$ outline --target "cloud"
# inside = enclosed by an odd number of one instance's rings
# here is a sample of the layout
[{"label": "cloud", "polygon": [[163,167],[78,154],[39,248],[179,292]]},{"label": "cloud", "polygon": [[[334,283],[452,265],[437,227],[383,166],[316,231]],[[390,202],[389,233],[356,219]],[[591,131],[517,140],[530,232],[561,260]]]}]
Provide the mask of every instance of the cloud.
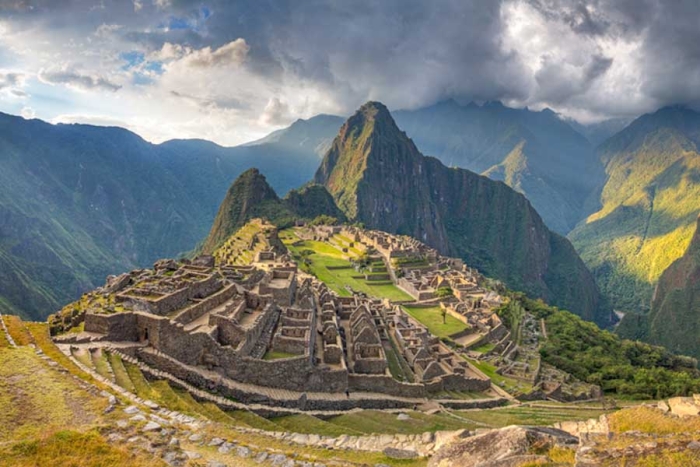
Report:
[{"label": "cloud", "polygon": [[36,113],[34,109],[30,107],[24,106],[26,107],[23,107],[20,113],[21,116],[26,119],[31,119],[35,117]]},{"label": "cloud", "polygon": [[187,49],[186,53],[181,60],[182,65],[187,67],[200,68],[221,67],[235,65],[233,66],[241,65],[246,59],[250,48],[244,39],[239,38],[216,49],[210,47],[206,47],[196,50]]},{"label": "cloud", "polygon": [[105,78],[100,76],[82,73],[65,69],[51,69],[47,70],[43,69],[38,72],[38,79],[46,84],[55,85],[60,84],[79,89],[86,90],[100,90],[116,92],[123,87]]},{"label": "cloud", "polygon": [[[69,115],[115,115],[140,131],[161,138],[174,133],[213,138],[224,144],[236,143],[283,124],[320,113],[348,114],[369,99],[381,100],[392,109],[423,107],[451,97],[463,102],[500,100],[511,106],[547,107],[584,122],[613,117],[632,117],[675,102],[700,106],[700,31],[697,25],[697,1],[627,0],[443,0],[439,3],[420,0],[357,0],[353,2],[276,0],[176,0],[138,0],[104,3],[105,8],[85,12],[85,0],[12,2],[12,10],[0,10],[0,65],[38,77],[41,82],[69,86],[86,91],[62,98],[61,108],[51,112]],[[23,86],[9,84],[0,70],[0,88],[5,96],[22,97]],[[27,101],[42,117],[42,106],[31,101],[38,96],[28,96]]]},{"label": "cloud", "polygon": [[262,113],[259,119],[259,122],[264,125],[271,126],[278,126],[290,123],[291,118],[289,107],[287,104],[276,97],[270,98]]}]

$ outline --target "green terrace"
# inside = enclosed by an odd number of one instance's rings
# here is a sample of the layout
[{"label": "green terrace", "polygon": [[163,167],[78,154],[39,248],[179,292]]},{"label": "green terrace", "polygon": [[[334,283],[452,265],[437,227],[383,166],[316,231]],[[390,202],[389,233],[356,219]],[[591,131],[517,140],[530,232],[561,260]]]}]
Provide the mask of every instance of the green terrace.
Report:
[{"label": "green terrace", "polygon": [[442,311],[440,306],[423,307],[407,305],[401,307],[412,317],[428,328],[431,334],[441,338],[448,338],[453,335],[469,329],[469,326],[448,313],[443,317]]},{"label": "green terrace", "polygon": [[412,297],[398,288],[389,280],[367,280],[364,274],[355,270],[350,260],[355,257],[350,253],[345,253],[330,243],[307,240],[301,240],[290,230],[281,231],[280,237],[295,259],[303,270],[315,276],[340,296],[351,296],[352,294],[348,287],[357,292],[361,292],[373,297],[401,301],[411,301]]}]

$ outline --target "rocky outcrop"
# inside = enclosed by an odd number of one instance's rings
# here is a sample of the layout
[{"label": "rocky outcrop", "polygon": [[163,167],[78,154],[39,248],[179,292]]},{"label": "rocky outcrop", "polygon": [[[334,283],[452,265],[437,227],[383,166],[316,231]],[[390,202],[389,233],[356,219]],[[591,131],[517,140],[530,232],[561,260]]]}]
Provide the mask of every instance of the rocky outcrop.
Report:
[{"label": "rocky outcrop", "polygon": [[504,281],[510,288],[526,292],[602,325],[610,324],[610,309],[606,306],[591,275],[569,242],[562,237],[549,231],[525,197],[504,184],[462,169],[448,168],[436,159],[423,156],[406,134],[399,129],[386,108],[380,103],[368,102],[344,124],[325,157],[315,177],[316,182],[324,185],[350,220],[364,223],[367,227],[412,236],[439,250],[443,255],[458,256],[487,275]]},{"label": "rocky outcrop", "polygon": [[437,451],[428,464],[429,467],[453,467],[468,466],[491,467],[515,467],[527,462],[547,462],[548,458],[544,455],[533,454],[535,446],[538,452],[545,452],[554,446],[576,448],[578,444],[578,439],[566,432],[552,428],[535,427],[511,426],[505,428],[494,430],[453,443]]}]

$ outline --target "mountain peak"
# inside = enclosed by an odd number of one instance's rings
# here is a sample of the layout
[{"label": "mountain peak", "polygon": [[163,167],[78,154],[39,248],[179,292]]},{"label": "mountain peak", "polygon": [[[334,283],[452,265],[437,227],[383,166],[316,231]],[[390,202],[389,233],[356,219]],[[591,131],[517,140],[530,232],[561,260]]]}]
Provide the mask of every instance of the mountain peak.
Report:
[{"label": "mountain peak", "polygon": [[215,249],[250,218],[258,217],[256,210],[268,203],[278,203],[280,199],[268,183],[264,175],[256,168],[251,168],[242,173],[234,182],[229,189],[220,207],[211,230],[203,246],[203,252],[210,255]]}]

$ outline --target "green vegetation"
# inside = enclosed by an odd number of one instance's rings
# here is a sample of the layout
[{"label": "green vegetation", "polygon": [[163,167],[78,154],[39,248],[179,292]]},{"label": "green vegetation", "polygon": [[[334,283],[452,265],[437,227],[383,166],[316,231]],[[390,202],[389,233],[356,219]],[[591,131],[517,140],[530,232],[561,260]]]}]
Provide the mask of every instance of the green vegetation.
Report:
[{"label": "green vegetation", "polygon": [[352,263],[348,259],[343,259],[346,255],[341,251],[328,243],[313,241],[298,241],[292,231],[282,231],[280,237],[295,258],[299,262],[302,269],[314,275],[341,296],[350,296],[351,292],[345,287],[348,286],[358,292],[362,292],[374,297],[401,301],[413,299],[391,283],[376,283],[366,280],[352,267]]},{"label": "green vegetation", "polygon": [[600,147],[599,155],[606,164],[607,180],[600,197],[601,209],[589,217],[569,235],[573,243],[593,273],[604,294],[609,297],[614,308],[626,312],[648,312],[654,285],[664,270],[684,253],[691,239],[700,207],[700,155],[697,148],[700,114],[687,109],[667,108],[641,117]]},{"label": "green vegetation", "polygon": [[422,324],[427,327],[432,334],[438,337],[448,337],[463,331],[469,327],[466,324],[447,313],[444,317],[440,306],[428,307],[423,307],[404,305],[403,308],[407,313]]},{"label": "green vegetation", "polygon": [[[549,231],[527,199],[503,183],[498,183],[466,170],[445,167],[437,159],[424,157],[405,133],[398,128],[386,107],[376,102],[368,102],[348,119],[317,171],[315,181],[324,185],[351,222],[363,222],[369,228],[410,235],[442,251],[449,251],[486,275],[504,281],[511,289],[523,291],[533,296],[546,298],[550,302],[604,325],[610,324],[610,308],[602,298],[593,278],[569,242],[562,237]],[[572,186],[581,186],[581,173],[591,173],[592,170],[581,171],[581,164],[587,169],[592,158],[582,156],[576,163],[579,169],[570,172]],[[580,193],[570,201],[579,206],[587,193]],[[561,179],[556,178],[551,182],[563,187]],[[550,192],[543,199],[552,199]],[[566,208],[563,212],[574,212]]]},{"label": "green vegetation", "polygon": [[451,412],[462,418],[480,426],[485,426],[497,428],[512,425],[535,425],[544,426],[563,421],[586,420],[593,418],[597,418],[605,412],[602,408],[570,405],[566,406],[559,406],[547,402],[540,405],[527,405],[484,410],[455,411]]},{"label": "green vegetation", "polygon": [[492,382],[512,394],[525,394],[532,391],[532,385],[519,380],[501,375],[496,372],[497,368],[493,365],[487,362],[469,359],[465,357],[463,357],[475,367],[492,380]]},{"label": "green vegetation", "polygon": [[250,220],[256,218],[262,218],[281,228],[291,227],[296,219],[319,219],[319,216],[326,216],[322,220],[329,221],[331,217],[344,219],[343,215],[337,208],[328,192],[323,187],[316,185],[307,185],[298,190],[292,190],[284,199],[280,199],[267,182],[266,177],[254,168],[246,171],[237,178],[229,189],[220,207],[210,232],[202,247],[204,253],[211,254]]},{"label": "green vegetation", "polygon": [[610,332],[602,330],[592,323],[584,321],[572,314],[549,306],[539,300],[535,301],[519,296],[512,298],[521,301],[524,308],[536,317],[545,319],[548,333],[548,337],[539,350],[544,361],[586,382],[599,385],[605,392],[619,396],[640,399],[656,399],[700,392],[700,373],[697,368],[697,361],[688,357],[677,356],[662,347],[658,347],[636,341],[625,340]]}]

